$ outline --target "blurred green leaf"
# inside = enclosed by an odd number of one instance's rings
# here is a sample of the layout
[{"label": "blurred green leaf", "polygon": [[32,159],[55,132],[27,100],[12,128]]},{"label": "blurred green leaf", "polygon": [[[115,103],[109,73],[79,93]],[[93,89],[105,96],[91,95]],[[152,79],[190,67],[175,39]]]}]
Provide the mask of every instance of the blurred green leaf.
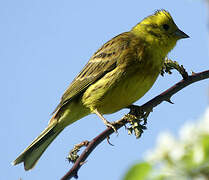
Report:
[{"label": "blurred green leaf", "polygon": [[123,180],[142,180],[146,179],[146,178],[149,174],[150,170],[151,172],[152,167],[149,163],[145,162],[137,164],[130,168],[130,169],[125,176]]},{"label": "blurred green leaf", "polygon": [[204,157],[205,161],[209,161],[209,135],[205,135],[202,139],[202,144],[204,152]]}]

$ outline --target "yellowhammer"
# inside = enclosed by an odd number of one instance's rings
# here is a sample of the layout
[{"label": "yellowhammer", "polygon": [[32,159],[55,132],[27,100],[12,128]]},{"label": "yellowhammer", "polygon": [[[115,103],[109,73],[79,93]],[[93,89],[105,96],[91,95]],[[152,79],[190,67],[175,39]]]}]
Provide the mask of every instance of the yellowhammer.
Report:
[{"label": "yellowhammer", "polygon": [[174,22],[169,12],[163,10],[159,10],[152,15],[147,17],[129,31],[121,34],[115,37],[106,43],[98,50],[94,54],[83,69],[73,81],[67,89],[61,99],[60,103],[55,110],[54,114],[49,123],[47,128],[35,139],[13,163],[15,165],[24,162],[25,171],[31,169],[36,163],[42,154],[49,145],[64,128],[69,125],[87,115],[95,112],[104,122],[108,126],[114,127],[102,115],[113,113],[121,109],[129,106],[143,96],[152,86],[160,72],[165,58],[169,51],[173,49],[176,44],[177,40],[190,37],[180,30]]}]

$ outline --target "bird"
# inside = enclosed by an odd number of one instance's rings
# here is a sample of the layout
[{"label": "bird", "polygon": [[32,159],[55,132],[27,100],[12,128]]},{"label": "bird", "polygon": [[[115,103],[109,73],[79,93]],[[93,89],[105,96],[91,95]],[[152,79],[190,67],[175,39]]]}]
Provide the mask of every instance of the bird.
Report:
[{"label": "bird", "polygon": [[33,168],[46,149],[57,136],[61,133],[64,128],[87,115],[92,114],[98,115],[103,121],[106,126],[114,128],[113,124],[105,119],[103,115],[106,114],[111,114],[129,106],[142,97],[153,85],[161,71],[164,61],[168,54],[175,46],[178,40],[185,38],[189,38],[189,36],[178,28],[169,12],[163,9],[155,11],[152,15],[146,17],[131,29],[130,31],[119,34],[100,47],[92,56],[84,67],[71,83],[64,93],[49,122],[47,127],[13,162],[13,166],[23,162],[25,171]]}]

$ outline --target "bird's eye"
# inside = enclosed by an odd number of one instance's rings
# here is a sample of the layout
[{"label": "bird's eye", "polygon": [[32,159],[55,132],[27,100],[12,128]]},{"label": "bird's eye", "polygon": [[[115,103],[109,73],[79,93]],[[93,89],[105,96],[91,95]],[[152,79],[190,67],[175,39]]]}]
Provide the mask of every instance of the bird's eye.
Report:
[{"label": "bird's eye", "polygon": [[165,29],[167,31],[169,29],[169,25],[167,24],[163,24],[164,31]]}]

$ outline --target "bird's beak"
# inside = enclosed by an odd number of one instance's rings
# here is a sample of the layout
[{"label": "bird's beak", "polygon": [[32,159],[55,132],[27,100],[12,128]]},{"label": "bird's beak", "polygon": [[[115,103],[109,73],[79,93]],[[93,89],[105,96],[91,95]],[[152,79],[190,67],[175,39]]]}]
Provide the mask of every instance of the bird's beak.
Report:
[{"label": "bird's beak", "polygon": [[178,39],[187,38],[189,38],[189,36],[185,33],[179,29],[177,29],[174,33]]}]

